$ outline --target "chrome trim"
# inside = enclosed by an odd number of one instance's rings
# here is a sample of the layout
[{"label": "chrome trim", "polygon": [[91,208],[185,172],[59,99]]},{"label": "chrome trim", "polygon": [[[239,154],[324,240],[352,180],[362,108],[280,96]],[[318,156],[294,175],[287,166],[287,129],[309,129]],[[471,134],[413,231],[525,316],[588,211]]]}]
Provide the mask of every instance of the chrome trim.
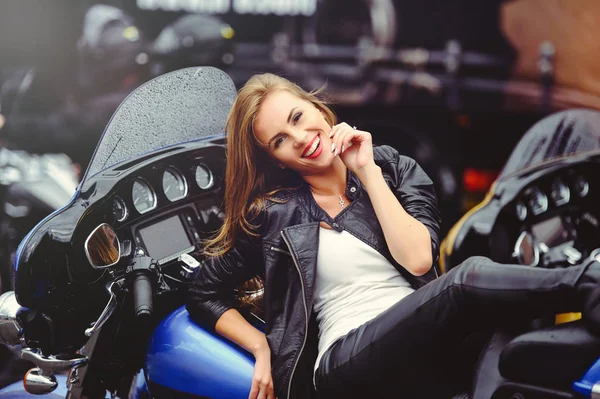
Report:
[{"label": "chrome trim", "polygon": [[306,302],[305,289],[299,265],[291,250],[291,247],[283,231],[281,231],[281,235],[289,250],[295,266],[299,274],[302,292],[303,303],[305,312],[305,332],[302,345],[300,349],[299,353],[294,363],[292,371],[290,375],[290,381],[289,381],[287,397],[290,397],[292,383],[294,374],[298,363],[300,359],[301,355],[306,343],[308,332],[308,311]]},{"label": "chrome trim", "polygon": [[527,218],[528,212],[528,211],[527,207],[523,201],[518,201],[515,205],[515,211],[517,218],[519,221],[523,221]]},{"label": "chrome trim", "polygon": [[567,257],[567,261],[572,265],[574,265],[581,260],[582,256],[581,252],[580,252],[575,248],[571,246],[568,246],[563,249],[563,254]]},{"label": "chrome trim", "polygon": [[88,358],[84,356],[71,359],[58,359],[54,356],[45,356],[37,349],[25,348],[21,350],[21,357],[25,360],[29,361],[42,370],[45,375],[49,375],[50,373],[63,372],[82,365],[88,363]]},{"label": "chrome trim", "polygon": [[53,391],[57,388],[58,384],[54,374],[47,374],[40,368],[36,367],[29,370],[25,375],[23,380],[23,384],[26,391],[31,394],[36,395],[40,395],[47,394]]},{"label": "chrome trim", "polygon": [[85,330],[85,335],[90,338],[95,332],[101,328],[104,323],[108,320],[116,308],[118,303],[117,299],[117,295],[120,289],[124,283],[125,279],[122,279],[111,283],[107,286],[107,290],[110,296],[109,300],[106,306],[97,320],[91,327]]},{"label": "chrome trim", "polygon": [[592,387],[590,393],[591,394],[590,398],[593,399],[600,399],[600,382],[596,382]]},{"label": "chrome trim", "polygon": [[0,343],[12,346],[18,344],[21,340],[23,333],[22,327],[16,317],[21,307],[18,303],[14,291],[8,291],[0,295]]},{"label": "chrome trim", "polygon": [[102,223],[93,230],[86,239],[84,243],[84,250],[88,261],[91,266],[95,269],[104,269],[112,266],[118,263],[121,257],[121,248],[120,241],[117,236],[115,231],[115,237],[117,241],[118,255],[117,259],[114,263],[103,266],[96,266],[92,264],[91,258],[88,249],[88,244],[90,239],[96,231],[105,226],[109,227],[114,231],[111,225],[107,223]]},{"label": "chrome trim", "polygon": [[[162,183],[162,188],[166,198],[171,202],[175,202],[184,198],[188,195],[189,187],[187,181],[185,177],[178,169],[173,166],[169,166],[164,170],[161,183]],[[171,199],[167,195],[164,186],[164,178],[166,173],[170,173],[177,178],[182,179],[184,186],[184,192],[181,196]]]},{"label": "chrome trim", "polygon": [[129,210],[125,203],[125,201],[119,196],[115,196],[113,199],[113,205],[114,207],[114,202],[120,202],[124,209],[124,215],[120,218],[116,218],[117,223],[118,222],[122,222],[127,219],[127,218],[129,215]]},{"label": "chrome trim", "polygon": [[92,359],[93,354],[98,338],[100,334],[95,333],[79,350],[78,353],[88,359],[87,363],[76,366],[71,369],[67,382],[68,393],[67,394],[66,399],[79,399],[83,398],[83,388],[89,364]]},{"label": "chrome trim", "polygon": [[[214,185],[214,176],[211,169],[208,166],[204,164],[200,163],[196,167],[194,171],[194,175],[196,183],[198,187],[204,190],[209,189]],[[208,174],[209,178],[209,182],[204,186],[200,185],[196,175],[199,167],[202,167]]]},{"label": "chrome trim", "polygon": [[[530,266],[534,267],[538,265],[540,257],[539,247],[537,246],[533,237],[528,231],[523,231],[519,236],[515,244],[513,252],[513,257],[517,259],[520,265]],[[520,248],[523,241],[528,235],[532,243],[532,246],[534,259],[533,263],[526,265],[522,259],[522,254]]]},{"label": "chrome trim", "polygon": [[590,260],[594,260],[598,262],[600,262],[600,248],[596,248],[590,253],[589,258]]}]

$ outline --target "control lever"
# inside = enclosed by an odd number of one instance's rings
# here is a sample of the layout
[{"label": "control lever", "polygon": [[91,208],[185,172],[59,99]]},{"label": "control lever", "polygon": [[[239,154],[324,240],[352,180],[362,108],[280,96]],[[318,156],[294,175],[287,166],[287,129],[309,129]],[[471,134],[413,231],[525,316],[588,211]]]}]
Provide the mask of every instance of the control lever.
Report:
[{"label": "control lever", "polygon": [[180,274],[186,279],[191,279],[195,275],[199,268],[200,264],[195,258],[188,254],[182,254],[178,259],[181,263],[181,269]]},{"label": "control lever", "polygon": [[151,316],[153,311],[153,299],[152,278],[156,268],[156,262],[151,257],[147,256],[142,248],[136,248],[132,262],[127,268],[127,273],[131,276],[133,289],[134,301],[134,309],[136,318]]},{"label": "control lever", "polygon": [[121,288],[124,282],[124,279],[121,279],[111,283],[107,286],[107,290],[110,296],[108,303],[102,312],[97,321],[93,323],[92,327],[85,330],[85,335],[90,338],[95,332],[101,328],[104,323],[108,320],[116,308],[117,306],[117,295]]},{"label": "control lever", "polygon": [[59,359],[54,356],[43,356],[38,349],[24,348],[21,351],[22,358],[31,362],[42,370],[47,374],[50,373],[63,372],[87,363],[88,358],[84,356],[78,357],[71,359]]}]

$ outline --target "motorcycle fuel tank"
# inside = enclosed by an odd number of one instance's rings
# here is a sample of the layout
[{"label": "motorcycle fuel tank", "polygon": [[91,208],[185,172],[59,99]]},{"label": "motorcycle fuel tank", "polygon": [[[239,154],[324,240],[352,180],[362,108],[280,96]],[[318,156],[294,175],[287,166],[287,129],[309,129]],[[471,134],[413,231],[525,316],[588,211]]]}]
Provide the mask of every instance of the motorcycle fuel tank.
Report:
[{"label": "motorcycle fuel tank", "polygon": [[249,394],[254,367],[254,361],[252,356],[235,345],[208,331],[192,321],[185,307],[181,307],[164,319],[154,331],[149,344],[145,367],[146,377],[152,396],[159,397],[166,395],[172,397],[196,397],[218,399],[246,399]]}]

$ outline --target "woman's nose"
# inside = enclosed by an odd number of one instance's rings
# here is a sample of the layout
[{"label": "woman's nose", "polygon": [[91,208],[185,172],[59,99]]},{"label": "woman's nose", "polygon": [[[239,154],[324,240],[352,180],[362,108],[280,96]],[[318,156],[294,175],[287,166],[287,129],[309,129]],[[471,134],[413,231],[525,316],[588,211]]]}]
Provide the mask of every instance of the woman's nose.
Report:
[{"label": "woman's nose", "polygon": [[307,132],[303,130],[295,130],[292,135],[294,142],[295,147],[304,147],[308,142],[309,137],[308,136],[308,132]]}]

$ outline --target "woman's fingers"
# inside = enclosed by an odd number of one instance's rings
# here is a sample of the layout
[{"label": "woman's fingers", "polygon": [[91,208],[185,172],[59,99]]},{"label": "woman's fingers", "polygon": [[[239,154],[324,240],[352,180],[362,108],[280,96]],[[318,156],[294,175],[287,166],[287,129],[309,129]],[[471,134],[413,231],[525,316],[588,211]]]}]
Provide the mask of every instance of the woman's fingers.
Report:
[{"label": "woman's fingers", "polygon": [[346,123],[340,123],[342,124],[335,125],[331,132],[332,145],[331,146],[331,151],[336,155],[342,154],[350,147],[354,144],[360,144],[370,142],[371,138],[370,133],[356,129],[350,126]]},{"label": "woman's fingers", "polygon": [[259,391],[259,386],[253,378],[251,388],[248,399],[256,399],[258,395]]},{"label": "woman's fingers", "polygon": [[250,389],[249,399],[275,399],[274,392],[274,388],[273,383],[271,378],[266,378],[262,379],[260,378],[255,378],[252,382],[251,391]]}]

